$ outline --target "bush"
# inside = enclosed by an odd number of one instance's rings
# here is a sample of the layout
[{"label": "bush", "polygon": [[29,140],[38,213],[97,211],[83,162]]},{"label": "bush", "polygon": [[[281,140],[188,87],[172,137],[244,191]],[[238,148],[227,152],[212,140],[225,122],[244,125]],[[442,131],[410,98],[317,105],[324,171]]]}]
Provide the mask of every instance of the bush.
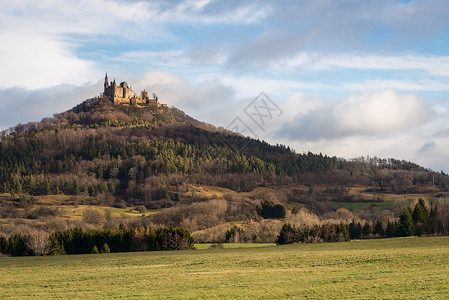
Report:
[{"label": "bush", "polygon": [[210,249],[223,249],[224,247],[222,243],[212,243],[209,248]]}]

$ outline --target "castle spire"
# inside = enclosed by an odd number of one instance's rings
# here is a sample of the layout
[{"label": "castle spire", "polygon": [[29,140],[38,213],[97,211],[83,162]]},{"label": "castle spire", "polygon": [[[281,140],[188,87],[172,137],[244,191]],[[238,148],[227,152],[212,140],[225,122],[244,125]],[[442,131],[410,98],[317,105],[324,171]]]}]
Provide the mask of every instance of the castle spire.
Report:
[{"label": "castle spire", "polygon": [[106,71],[105,77],[104,88],[105,93],[107,91],[105,90],[109,87],[108,76]]}]

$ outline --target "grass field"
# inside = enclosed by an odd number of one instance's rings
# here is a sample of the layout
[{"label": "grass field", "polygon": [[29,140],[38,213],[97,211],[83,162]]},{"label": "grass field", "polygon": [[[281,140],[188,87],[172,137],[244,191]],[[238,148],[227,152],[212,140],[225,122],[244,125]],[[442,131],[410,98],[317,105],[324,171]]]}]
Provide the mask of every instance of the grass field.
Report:
[{"label": "grass field", "polygon": [[[70,220],[82,220],[85,209],[93,209],[103,214],[109,212],[112,217],[131,218],[138,218],[151,215],[161,211],[161,209],[150,209],[140,213],[135,207],[120,208],[98,205],[72,205],[74,204],[67,205],[67,203],[72,203],[76,199],[83,199],[88,202],[88,198],[84,196],[54,195],[45,195],[43,196],[34,196],[38,205],[30,206],[30,210],[35,209],[39,206],[47,206],[60,211],[59,216],[60,218]],[[11,198],[9,194],[4,193],[0,193],[0,203],[11,203]],[[0,218],[0,224],[8,224],[15,220],[20,219],[18,218]],[[25,223],[31,223],[36,221],[27,218],[19,218]],[[23,215],[24,209],[19,207],[14,208]],[[45,218],[43,218],[42,223],[46,222]]]},{"label": "grass field", "polygon": [[386,209],[394,204],[394,202],[332,202],[332,205],[337,208],[342,207],[346,208],[350,210],[357,211],[361,210],[364,207],[371,206],[375,206],[379,208],[382,211]]},{"label": "grass field", "polygon": [[346,243],[296,245],[208,250],[126,253],[48,257],[0,258],[0,297],[21,299],[35,297],[44,299],[55,298],[163,298],[182,299],[213,298],[237,298],[282,299],[290,297],[301,298],[429,298],[449,298],[449,237],[426,237],[357,241]]},{"label": "grass field", "polygon": [[[224,249],[246,248],[254,248],[271,246],[275,246],[275,244],[273,243],[225,243],[221,244]],[[212,244],[210,243],[201,243],[199,244],[195,244],[195,248],[199,250],[201,250],[210,249],[210,248]]]}]

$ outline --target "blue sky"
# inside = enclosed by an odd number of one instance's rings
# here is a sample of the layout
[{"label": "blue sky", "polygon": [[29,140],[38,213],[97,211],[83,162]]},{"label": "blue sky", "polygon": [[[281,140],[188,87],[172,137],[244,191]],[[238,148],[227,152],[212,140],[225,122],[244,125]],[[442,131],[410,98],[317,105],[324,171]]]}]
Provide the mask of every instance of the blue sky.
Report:
[{"label": "blue sky", "polygon": [[[386,1],[322,0],[304,1],[222,1],[200,0],[158,1],[109,1],[105,0],[63,1],[23,1],[0,1],[0,128],[7,128],[21,122],[35,121],[70,108],[83,100],[101,94],[104,71],[119,81],[125,80],[137,91],[144,88],[158,94],[160,101],[178,107],[197,119],[225,127],[238,118],[253,131],[253,135],[273,143],[284,143],[301,152],[310,150],[346,158],[367,155],[411,160],[438,171],[448,171],[449,120],[449,0]],[[245,109],[262,90],[282,112],[268,119],[263,129],[256,125]]]}]

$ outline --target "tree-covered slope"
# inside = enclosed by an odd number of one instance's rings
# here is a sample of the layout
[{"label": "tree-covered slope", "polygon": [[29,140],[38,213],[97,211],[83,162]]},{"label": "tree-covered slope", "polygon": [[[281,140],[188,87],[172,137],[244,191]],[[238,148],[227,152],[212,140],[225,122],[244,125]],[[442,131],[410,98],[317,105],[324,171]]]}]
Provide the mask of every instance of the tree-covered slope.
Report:
[{"label": "tree-covered slope", "polygon": [[282,145],[271,145],[265,142],[244,137],[195,120],[175,108],[141,108],[112,104],[107,99],[95,98],[86,101],[68,111],[37,123],[21,124],[4,132],[0,144],[0,191],[12,193],[51,194],[83,194],[94,196],[104,193],[115,195],[126,201],[151,207],[172,205],[173,201],[179,201],[188,184],[198,184],[227,187],[237,191],[248,191],[258,185],[275,186],[290,184],[338,184],[342,185],[361,184],[376,188],[400,191],[410,191],[430,185],[445,188],[448,181],[445,175],[433,173],[412,163],[397,160],[363,159],[348,161],[320,154],[307,153],[299,154]]}]

